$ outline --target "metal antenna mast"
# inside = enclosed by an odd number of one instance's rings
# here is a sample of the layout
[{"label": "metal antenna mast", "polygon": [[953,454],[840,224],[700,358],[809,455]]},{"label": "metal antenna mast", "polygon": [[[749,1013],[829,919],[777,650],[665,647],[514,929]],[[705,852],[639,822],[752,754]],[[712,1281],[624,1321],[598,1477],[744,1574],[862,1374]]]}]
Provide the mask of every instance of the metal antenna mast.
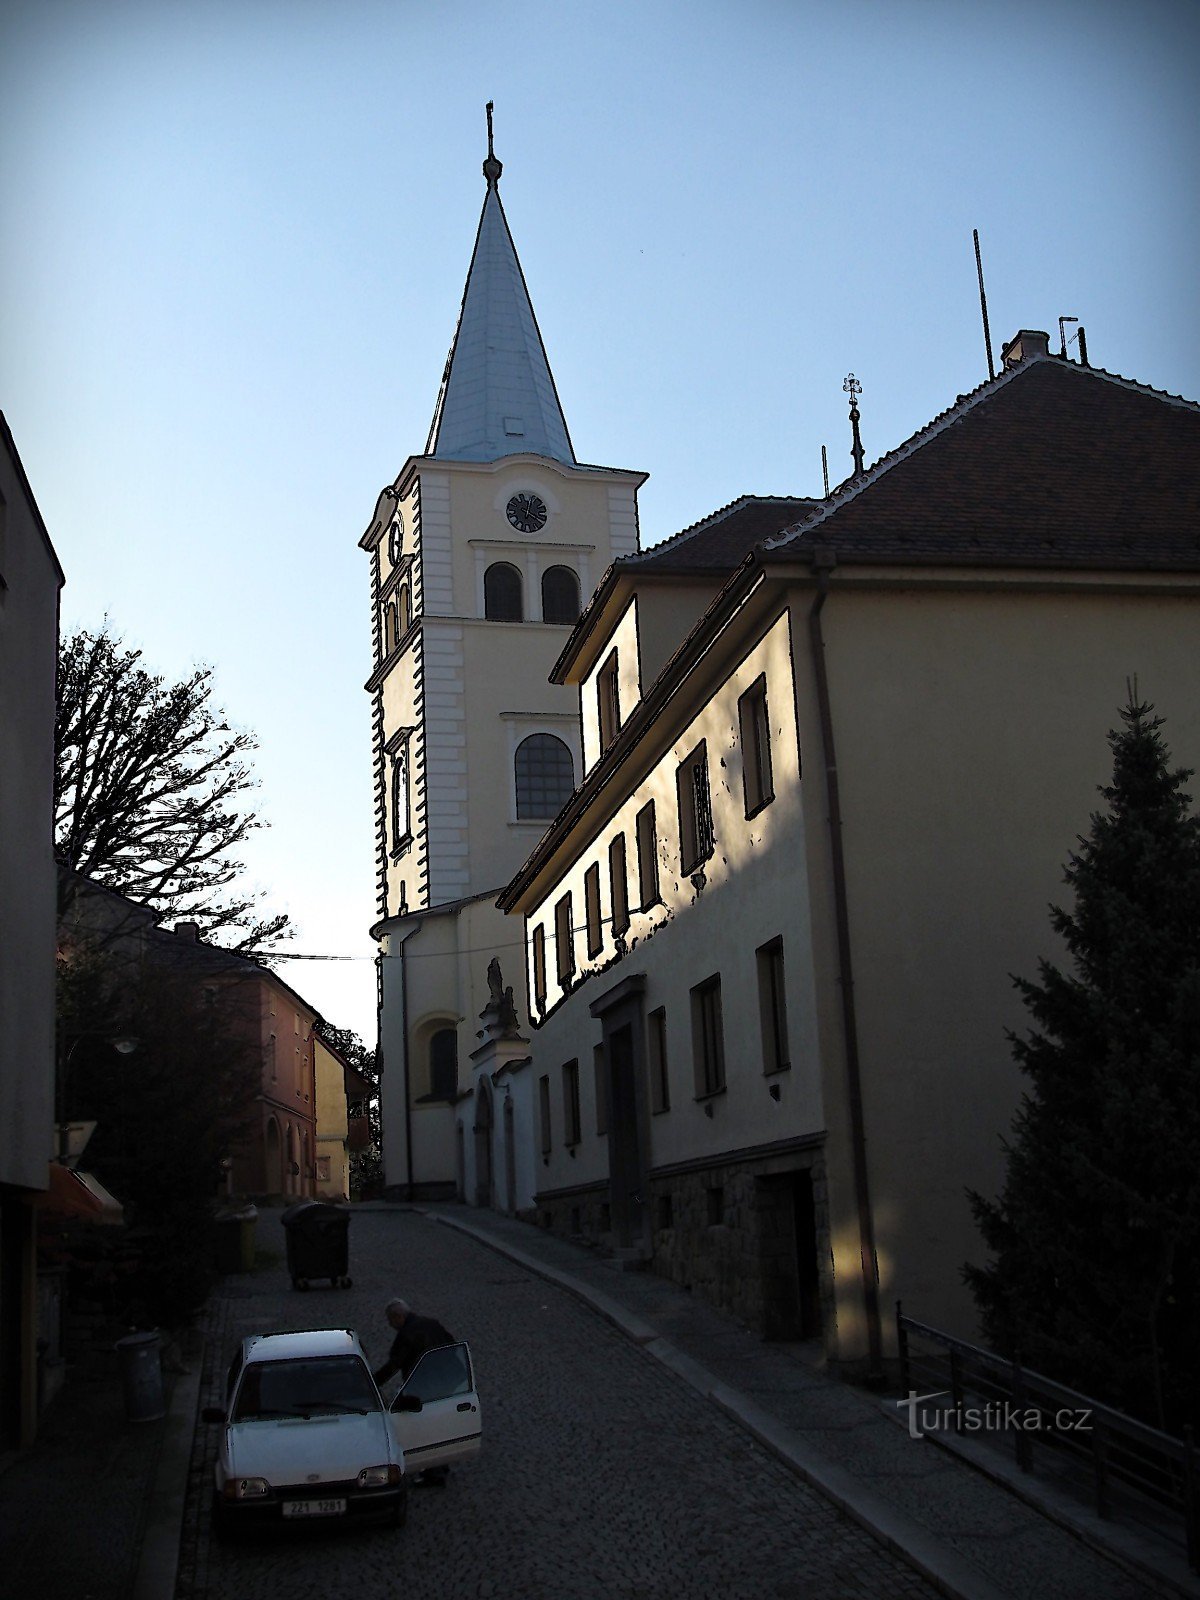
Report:
[{"label": "metal antenna mast", "polygon": [[862,475],[864,454],[859,429],[860,415],[857,404],[857,397],[862,391],[862,385],[851,372],[844,381],[843,390],[850,395],[849,415],[852,428],[852,456],[855,467],[855,476]]},{"label": "metal antenna mast", "polygon": [[985,344],[990,380],[996,378],[990,333],[981,259],[981,254],[978,229],[973,229],[973,235]]}]

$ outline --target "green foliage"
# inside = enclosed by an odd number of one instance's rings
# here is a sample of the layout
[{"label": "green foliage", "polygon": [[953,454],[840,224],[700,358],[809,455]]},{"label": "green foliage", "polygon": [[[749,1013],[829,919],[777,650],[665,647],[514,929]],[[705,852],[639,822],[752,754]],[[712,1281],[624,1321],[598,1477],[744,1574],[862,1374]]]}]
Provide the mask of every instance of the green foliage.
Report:
[{"label": "green foliage", "polygon": [[991,1342],[1050,1375],[1172,1430],[1200,1422],[1200,1388],[1194,1371],[1200,1333],[1200,820],[1191,814],[1187,769],[1172,770],[1159,719],[1131,690],[1121,729],[1112,732],[1113,779],[1065,871],[1074,909],[1051,908],[1051,922],[1072,960],[1068,971],[1041,960],[1037,981],[1013,979],[1034,1023],[1027,1037],[1009,1036],[1029,1086],[1014,1124],[1003,1191],[996,1202],[971,1193],[971,1203],[992,1262],[965,1268]]},{"label": "green foliage", "polygon": [[55,836],[57,856],[65,866],[178,920],[195,920],[207,936],[224,932],[238,950],[259,949],[267,941],[287,935],[287,915],[261,916],[256,897],[235,885],[244,868],[235,853],[263,823],[244,803],[255,782],[247,759],[256,746],[251,733],[233,730],[222,712],[212,705],[212,668],[200,667],[174,685],[144,668],[140,652],[128,648],[105,627],[94,633],[81,630],[63,639],[59,654],[56,727]]}]

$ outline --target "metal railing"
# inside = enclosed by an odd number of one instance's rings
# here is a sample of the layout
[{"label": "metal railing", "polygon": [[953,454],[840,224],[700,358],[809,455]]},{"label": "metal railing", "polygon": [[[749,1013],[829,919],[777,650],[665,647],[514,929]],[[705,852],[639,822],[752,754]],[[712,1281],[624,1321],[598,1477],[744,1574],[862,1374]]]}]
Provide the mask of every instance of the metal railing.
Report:
[{"label": "metal railing", "polygon": [[[1200,1456],[1190,1427],[1181,1441],[1023,1366],[1018,1356],[1010,1360],[904,1315],[900,1301],[896,1303],[896,1327],[903,1389],[915,1397],[914,1380],[936,1386],[933,1392],[904,1403],[921,1406],[919,1428],[977,1435],[1011,1433],[1016,1462],[1023,1472],[1038,1471],[1074,1487],[1089,1483],[1096,1510],[1102,1519],[1134,1522],[1185,1547],[1190,1567],[1200,1573]],[[930,1404],[949,1395],[949,1404]]]}]

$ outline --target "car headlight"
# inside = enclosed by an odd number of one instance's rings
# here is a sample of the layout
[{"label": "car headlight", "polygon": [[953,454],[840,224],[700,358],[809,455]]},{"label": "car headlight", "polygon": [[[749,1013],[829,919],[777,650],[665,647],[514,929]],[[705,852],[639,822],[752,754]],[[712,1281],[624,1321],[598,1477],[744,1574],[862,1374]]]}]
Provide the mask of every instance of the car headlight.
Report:
[{"label": "car headlight", "polygon": [[240,1500],[263,1497],[269,1494],[270,1487],[266,1479],[261,1477],[249,1477],[245,1478],[230,1478],[226,1480],[223,1490],[223,1495],[225,1499]]},{"label": "car headlight", "polygon": [[400,1467],[394,1464],[368,1467],[358,1473],[357,1484],[360,1489],[368,1489],[394,1486],[400,1483],[402,1475]]}]

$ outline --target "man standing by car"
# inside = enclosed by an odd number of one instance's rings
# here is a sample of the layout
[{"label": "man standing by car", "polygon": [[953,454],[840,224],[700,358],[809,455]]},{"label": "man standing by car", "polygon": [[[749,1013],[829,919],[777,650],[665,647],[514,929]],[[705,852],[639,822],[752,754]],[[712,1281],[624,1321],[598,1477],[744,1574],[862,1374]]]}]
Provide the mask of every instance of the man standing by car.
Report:
[{"label": "man standing by car", "polygon": [[[385,1317],[395,1333],[387,1361],[372,1374],[376,1384],[381,1387],[398,1373],[406,1381],[422,1354],[427,1350],[455,1343],[453,1335],[436,1319],[419,1315],[403,1299],[393,1298],[385,1307]],[[427,1484],[444,1485],[449,1471],[449,1467],[438,1467],[420,1473],[418,1481]]]}]

